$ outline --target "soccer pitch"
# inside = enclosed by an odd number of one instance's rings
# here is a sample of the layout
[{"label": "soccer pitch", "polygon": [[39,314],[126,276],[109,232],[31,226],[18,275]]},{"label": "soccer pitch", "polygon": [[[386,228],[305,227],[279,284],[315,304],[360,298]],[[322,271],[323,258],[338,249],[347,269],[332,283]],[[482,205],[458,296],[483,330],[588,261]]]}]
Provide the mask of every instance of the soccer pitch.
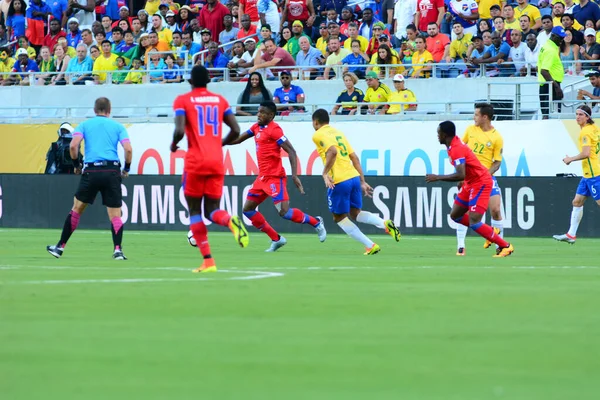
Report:
[{"label": "soccer pitch", "polygon": [[514,238],[515,253],[506,259],[492,259],[492,250],[482,249],[483,239],[469,234],[466,257],[456,257],[454,237],[404,237],[399,244],[386,236],[373,237],[383,250],[375,256],[363,257],[361,246],[344,235],[330,235],[323,245],[315,235],[286,234],[289,244],[275,254],[263,253],[269,242],[265,235],[250,228],[250,248],[239,249],[229,234],[208,232],[219,273],[194,275],[190,271],[202,262],[198,250],[188,245],[185,232],[125,232],[124,249],[129,261],[113,261],[110,231],[76,231],[60,260],[45,252],[45,245],[56,243],[60,233],[55,230],[0,230],[0,387],[2,400],[58,399],[404,399],[442,399],[471,400],[494,399],[597,399],[600,392],[600,306],[598,239],[579,239],[574,246],[538,238]]}]

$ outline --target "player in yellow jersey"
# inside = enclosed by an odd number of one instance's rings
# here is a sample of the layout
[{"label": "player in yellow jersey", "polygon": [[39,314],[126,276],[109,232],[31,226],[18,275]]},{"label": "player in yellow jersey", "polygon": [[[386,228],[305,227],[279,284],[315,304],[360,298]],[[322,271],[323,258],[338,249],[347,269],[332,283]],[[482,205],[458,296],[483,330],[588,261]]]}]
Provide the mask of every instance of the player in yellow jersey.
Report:
[{"label": "player in yellow jersey", "polygon": [[[474,125],[469,126],[466,130],[464,135],[462,141],[469,146],[482,165],[487,168],[492,176],[493,182],[493,186],[489,202],[489,209],[492,217],[491,226],[497,234],[503,237],[503,225],[501,209],[501,193],[496,179],[493,175],[500,168],[502,160],[503,144],[503,139],[499,132],[492,126],[491,122],[494,115],[494,110],[492,105],[487,103],[478,103],[475,105],[474,118]],[[465,239],[468,229],[466,226],[458,225],[457,230],[457,256],[463,256],[466,254]],[[483,248],[489,248],[492,243],[486,240]]]},{"label": "player in yellow jersey", "polygon": [[384,230],[393,237],[396,241],[400,240],[401,234],[391,219],[385,221],[376,214],[362,210],[362,195],[371,196],[373,190],[365,180],[359,159],[343,133],[329,125],[329,113],[323,109],[317,109],[312,116],[312,121],[315,132],[312,139],[324,164],[323,177],[327,190],[328,205],[334,220],[342,230],[352,238],[362,243],[366,248],[365,256],[378,253],[381,248],[362,233],[360,229],[350,220],[349,216],[358,222],[372,225]]},{"label": "player in yellow jersey", "polygon": [[575,243],[577,230],[581,221],[583,213],[583,206],[588,197],[592,197],[600,207],[600,130],[594,123],[592,116],[592,112],[589,106],[583,105],[576,110],[576,121],[581,128],[579,139],[579,147],[580,153],[572,157],[566,156],[562,161],[567,165],[574,161],[582,161],[583,177],[580,182],[577,189],[576,194],[572,202],[573,208],[571,215],[570,228],[566,234],[552,236],[556,240],[566,242],[571,244]]}]

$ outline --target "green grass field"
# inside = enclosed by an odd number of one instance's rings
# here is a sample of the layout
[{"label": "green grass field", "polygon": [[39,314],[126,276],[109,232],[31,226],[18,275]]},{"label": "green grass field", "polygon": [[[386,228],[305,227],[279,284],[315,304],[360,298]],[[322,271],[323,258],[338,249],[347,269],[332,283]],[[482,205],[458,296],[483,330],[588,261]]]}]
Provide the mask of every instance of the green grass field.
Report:
[{"label": "green grass field", "polygon": [[600,240],[580,239],[574,247],[547,239],[515,239],[516,254],[505,259],[492,259],[492,250],[482,250],[482,239],[469,234],[466,258],[456,258],[453,237],[405,237],[399,244],[386,237],[375,237],[384,250],[376,256],[362,257],[361,246],[342,235],[330,235],[323,245],[312,235],[287,235],[288,245],[276,254],[264,254],[269,239],[253,230],[249,249],[238,249],[228,234],[209,234],[219,271],[215,274],[191,274],[201,261],[198,251],[188,245],[184,232],[125,232],[124,249],[129,261],[113,262],[110,232],[76,231],[61,260],[46,254],[44,245],[56,243],[60,232],[47,230],[0,230],[0,397],[4,400],[73,399],[121,400],[196,399],[420,399],[482,400],[487,399],[535,400],[597,399],[600,392],[600,264],[598,254]]}]

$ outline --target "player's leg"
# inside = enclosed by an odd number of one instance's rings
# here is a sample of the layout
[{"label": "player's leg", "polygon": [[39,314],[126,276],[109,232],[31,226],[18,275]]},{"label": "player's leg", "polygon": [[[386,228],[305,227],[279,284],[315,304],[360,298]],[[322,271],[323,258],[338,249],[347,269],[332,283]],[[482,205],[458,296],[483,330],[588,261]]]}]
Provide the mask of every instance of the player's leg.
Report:
[{"label": "player's leg", "polygon": [[[455,197],[455,203],[456,208],[455,212],[456,218],[461,218],[468,210],[468,194],[470,189],[463,183],[459,187],[459,191]],[[466,255],[466,250],[465,239],[467,235],[468,229],[468,225],[465,225],[457,221],[458,223],[456,230],[457,244],[457,256],[462,256]],[[454,221],[455,219],[453,216],[452,218]]]},{"label": "player's leg", "polygon": [[122,212],[120,207],[107,207],[107,211],[109,219],[111,223],[111,230],[114,248],[113,253],[113,259],[118,260],[125,260],[127,259],[123,253],[122,246],[123,235],[124,225],[122,221]]},{"label": "player's leg", "polygon": [[[501,193],[499,187],[495,178],[493,178],[493,184],[492,191],[490,196],[489,205],[489,209],[491,216],[491,225],[495,232],[501,237],[503,237],[503,225],[501,209]],[[484,248],[489,248],[492,243],[486,240],[484,244]]]},{"label": "player's leg", "polygon": [[573,208],[572,208],[569,231],[565,234],[552,236],[556,240],[566,242],[573,245],[575,243],[577,231],[583,215],[583,207],[586,200],[593,194],[587,182],[586,178],[582,178],[576,191],[576,194],[572,202]]},{"label": "player's leg", "polygon": [[219,208],[224,182],[224,175],[205,176],[204,193],[204,209],[205,217],[218,225],[225,226],[229,228],[234,235],[237,243],[243,248],[247,247],[249,243],[249,234],[239,216],[232,216],[225,210]]},{"label": "player's leg", "polygon": [[81,178],[78,188],[75,194],[73,207],[67,216],[64,224],[60,239],[56,245],[51,246],[47,246],[47,250],[53,257],[60,258],[62,255],[65,247],[72,234],[78,226],[81,215],[89,204],[93,204],[98,190],[91,178],[89,173],[84,173]]},{"label": "player's leg", "polygon": [[202,219],[202,202],[203,198],[200,195],[199,187],[195,184],[194,192],[190,189],[185,195],[190,215],[190,229],[201,253],[203,258],[203,262],[201,266],[192,271],[201,273],[208,272],[217,272],[216,264],[212,256],[210,246],[208,240],[208,233],[207,228]]},{"label": "player's leg", "polygon": [[267,235],[271,239],[272,243],[267,252],[275,251],[279,248],[286,244],[286,239],[279,235],[266,220],[263,215],[256,209],[268,196],[263,187],[262,181],[258,178],[257,178],[248,192],[246,201],[243,207],[243,213],[245,217],[249,219],[254,227]]},{"label": "player's leg", "polygon": [[121,182],[122,184],[121,171],[118,170],[114,171],[106,170],[108,171],[98,172],[94,177],[97,186],[102,196],[103,205],[107,207],[107,211],[111,226],[111,230],[114,248],[113,249],[113,259],[118,260],[125,260],[127,259],[123,253],[122,245],[124,225],[122,221],[122,210],[121,212],[122,201]]},{"label": "player's leg", "polygon": [[328,202],[329,208],[333,215],[333,218],[337,225],[350,237],[364,245],[366,249],[365,255],[370,255],[378,253],[381,249],[361,231],[359,227],[350,220],[349,215],[351,208],[350,196],[352,189],[352,183],[350,179],[336,184],[334,188],[327,191]]}]

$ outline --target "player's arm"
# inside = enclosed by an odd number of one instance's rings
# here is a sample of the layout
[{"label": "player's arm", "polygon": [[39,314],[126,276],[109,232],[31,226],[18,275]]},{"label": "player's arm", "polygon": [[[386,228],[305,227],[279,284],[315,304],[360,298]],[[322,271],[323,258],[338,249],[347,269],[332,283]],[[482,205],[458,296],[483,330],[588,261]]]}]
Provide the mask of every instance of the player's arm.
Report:
[{"label": "player's arm", "polygon": [[578,161],[583,160],[590,157],[591,151],[591,147],[589,146],[582,146],[582,151],[577,155],[572,157],[566,156],[563,160],[563,162],[567,165],[574,161]]},{"label": "player's arm", "polygon": [[231,112],[228,113],[223,116],[223,121],[230,129],[228,135],[223,139],[222,144],[224,146],[231,144],[240,137],[240,128],[235,115]]},{"label": "player's arm", "polygon": [[430,183],[437,181],[446,181],[451,182],[462,181],[465,179],[466,169],[466,164],[464,163],[464,159],[455,160],[461,163],[456,163],[455,168],[455,173],[447,175],[442,175],[426,174],[426,182]]},{"label": "player's arm", "polygon": [[500,161],[493,161],[493,162],[489,169],[489,173],[492,175],[494,175],[500,168],[502,162]]},{"label": "player's arm", "polygon": [[254,135],[250,130],[247,131],[239,135],[238,136],[236,139],[226,144],[227,143],[223,143],[223,145],[234,145],[242,143]]},{"label": "player's arm", "polygon": [[325,183],[326,187],[333,189],[335,185],[332,178],[329,174],[335,163],[338,153],[337,149],[335,145],[331,145],[326,152],[326,156],[325,163],[322,175]]},{"label": "player's arm", "polygon": [[373,192],[373,188],[366,182],[360,161],[358,157],[355,152],[352,152],[349,156],[353,165],[353,166],[357,171],[359,173],[361,184],[361,186],[365,195],[371,197]]},{"label": "player's arm", "polygon": [[298,163],[297,158],[297,154],[295,149],[289,140],[285,140],[280,145],[288,154],[289,159],[291,166],[292,175],[292,179],[294,183],[302,194],[305,193],[301,182],[297,175],[297,167]]},{"label": "player's arm", "polygon": [[176,152],[178,148],[178,143],[182,140],[185,134],[185,122],[186,124],[185,114],[179,115],[178,116],[176,112],[175,121],[175,130],[174,130],[172,143],[170,148],[172,152]]}]

